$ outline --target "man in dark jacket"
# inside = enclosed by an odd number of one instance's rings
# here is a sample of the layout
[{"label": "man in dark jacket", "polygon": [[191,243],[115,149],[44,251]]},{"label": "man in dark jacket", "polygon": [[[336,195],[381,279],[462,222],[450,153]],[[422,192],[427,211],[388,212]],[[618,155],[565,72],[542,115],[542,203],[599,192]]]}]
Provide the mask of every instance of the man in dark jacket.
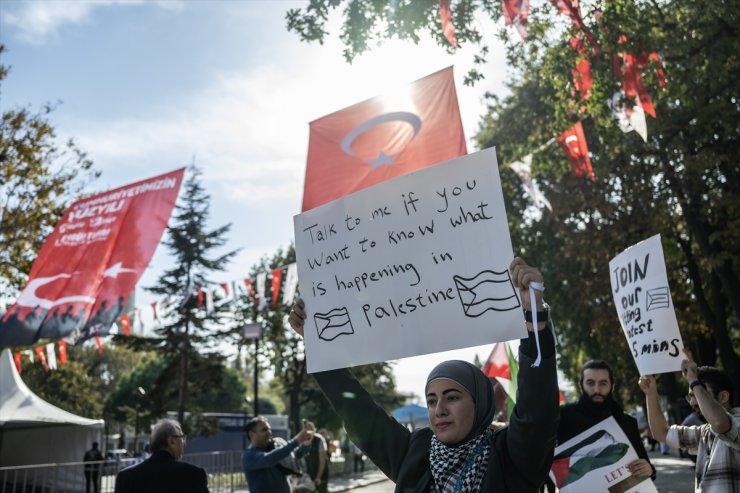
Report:
[{"label": "man in dark jacket", "polygon": [[580,380],[581,396],[578,402],[561,407],[557,438],[557,443],[561,444],[611,416],[615,419],[628,438],[639,458],[628,465],[630,471],[632,475],[655,478],[655,470],[650,462],[640,435],[636,419],[625,413],[619,404],[613,399],[614,381],[612,370],[608,364],[602,360],[591,360],[584,365],[580,373]]},{"label": "man in dark jacket", "polygon": [[152,453],[151,457],[140,463],[120,471],[116,479],[115,488],[115,493],[208,493],[207,476],[203,469],[180,461],[185,445],[185,437],[178,422],[173,420],[163,419],[154,426],[151,433],[150,446]]},{"label": "man in dark jacket", "polygon": [[92,464],[85,464],[84,469],[84,473],[86,480],[86,493],[90,493],[90,487],[92,483],[94,493],[99,493],[99,477],[101,464],[99,461],[103,461],[103,457],[98,447],[99,446],[98,442],[93,442],[91,449],[85,452],[83,459],[84,462],[95,462]]},{"label": "man in dark jacket", "polygon": [[[310,475],[316,486],[316,493],[328,493],[328,488],[329,470],[327,445],[325,440],[321,434],[315,433],[310,443],[308,454],[306,456],[306,472]],[[315,431],[315,426],[311,421],[306,421],[304,426],[308,430]]]}]

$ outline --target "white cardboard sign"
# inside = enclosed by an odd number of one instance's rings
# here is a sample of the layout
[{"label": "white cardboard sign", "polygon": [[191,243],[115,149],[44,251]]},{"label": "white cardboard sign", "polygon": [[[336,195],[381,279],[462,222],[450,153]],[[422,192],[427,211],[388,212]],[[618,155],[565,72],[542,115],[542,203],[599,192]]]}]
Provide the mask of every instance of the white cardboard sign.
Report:
[{"label": "white cardboard sign", "polygon": [[308,372],[316,372],[521,338],[527,334],[517,290],[513,286],[508,269],[513,257],[495,151],[489,149],[390,180],[346,196],[294,217],[297,262],[302,296],[306,302],[307,318],[304,330]]},{"label": "white cardboard sign", "polygon": [[597,492],[620,493],[657,493],[657,489],[650,478],[632,476],[626,466],[639,458],[627,437],[614,418],[611,416],[560,445],[555,450],[550,476],[561,493],[590,493]]},{"label": "white cardboard sign", "polygon": [[684,358],[682,340],[674,310],[668,282],[660,235],[656,235],[629,248],[610,261],[609,266],[611,286],[617,313],[631,352],[641,375],[655,374],[680,371],[681,362]]}]

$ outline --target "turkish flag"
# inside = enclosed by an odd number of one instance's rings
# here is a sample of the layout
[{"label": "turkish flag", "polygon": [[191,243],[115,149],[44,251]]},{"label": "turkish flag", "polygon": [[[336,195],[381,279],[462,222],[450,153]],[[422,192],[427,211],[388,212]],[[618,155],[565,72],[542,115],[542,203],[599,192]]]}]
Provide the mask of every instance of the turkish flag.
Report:
[{"label": "turkish flag", "polygon": [[280,288],[282,280],[282,268],[277,268],[273,270],[272,277],[272,302],[271,307],[276,308],[278,303]]},{"label": "turkish flag", "polygon": [[0,345],[30,345],[40,339],[59,339],[69,337],[79,342],[93,336],[107,334],[110,327],[123,311],[124,306],[159,243],[172,211],[183,179],[184,168],[175,171],[76,201],[67,210],[41,248],[31,270],[28,283],[0,323]]},{"label": "turkish flag", "polygon": [[506,26],[514,24],[523,41],[526,37],[529,8],[529,0],[502,0],[502,8]]},{"label": "turkish flag", "polygon": [[452,66],[413,82],[389,98],[376,97],[341,110],[311,122],[302,211],[311,209],[353,192],[392,178],[467,154],[465,141],[455,88]]},{"label": "turkish flag", "polygon": [[558,143],[565,151],[567,159],[575,175],[580,176],[586,175],[590,180],[595,181],[595,177],[593,173],[592,166],[589,156],[588,149],[582,125],[579,120],[575,125],[567,130],[557,138]]}]

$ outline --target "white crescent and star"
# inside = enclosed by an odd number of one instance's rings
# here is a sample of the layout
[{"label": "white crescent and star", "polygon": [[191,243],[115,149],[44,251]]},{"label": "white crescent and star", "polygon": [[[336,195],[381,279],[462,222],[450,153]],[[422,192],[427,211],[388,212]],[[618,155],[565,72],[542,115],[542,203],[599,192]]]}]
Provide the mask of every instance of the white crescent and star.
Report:
[{"label": "white crescent and star", "polygon": [[[420,118],[415,114],[408,112],[393,112],[380,115],[364,122],[354,129],[345,135],[341,143],[341,147],[343,152],[353,157],[358,157],[351,148],[351,146],[355,139],[372,128],[385,123],[395,121],[403,121],[408,123],[413,128],[413,134],[406,144],[407,145],[416,137],[421,129],[422,123]],[[394,164],[394,160],[400,153],[387,154],[381,149],[377,156],[371,159],[365,161],[374,168],[381,166],[385,166]]]},{"label": "white crescent and star", "polygon": [[[52,276],[35,278],[29,281],[25,288],[19,296],[16,302],[18,306],[33,308],[39,307],[45,310],[49,310],[55,306],[61,305],[67,303],[78,303],[93,304],[97,298],[84,295],[71,295],[53,300],[39,297],[36,293],[40,287],[53,282],[59,279],[67,279],[73,276],[70,274],[63,273]],[[136,273],[136,269],[130,269],[122,267],[122,262],[119,262],[106,269],[103,273],[103,277],[117,278],[120,273]]]}]

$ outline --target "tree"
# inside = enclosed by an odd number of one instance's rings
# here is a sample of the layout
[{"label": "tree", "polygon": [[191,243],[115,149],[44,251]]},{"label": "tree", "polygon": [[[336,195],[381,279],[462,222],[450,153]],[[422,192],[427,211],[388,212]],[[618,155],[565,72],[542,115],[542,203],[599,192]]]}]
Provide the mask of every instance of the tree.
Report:
[{"label": "tree", "polygon": [[100,419],[103,414],[103,396],[98,389],[94,378],[89,375],[84,365],[79,362],[71,360],[61,366],[56,370],[45,371],[41,364],[28,364],[23,366],[22,378],[30,390],[46,401],[71,413],[93,419]]},{"label": "tree", "polygon": [[[72,139],[61,144],[49,119],[55,105],[47,104],[35,112],[28,108],[17,108],[3,111],[0,123],[0,297],[14,297],[23,286],[37,252],[68,205],[79,196],[87,182],[99,174],[92,169],[93,163]],[[0,83],[8,76],[9,69],[0,64]],[[0,56],[4,50],[4,46],[0,44]]]},{"label": "tree", "polygon": [[[502,28],[498,34],[504,40],[509,63],[517,73],[507,97],[492,97],[477,137],[479,148],[496,145],[503,162],[511,162],[532,152],[578,120],[583,120],[597,180],[593,183],[571,175],[561,150],[552,146],[534,155],[533,174],[553,206],[553,213],[533,211],[514,174],[501,169],[512,238],[530,262],[542,266],[550,282],[547,288],[561,336],[561,365],[575,381],[577,368],[590,356],[608,358],[622,378],[624,398],[637,401],[635,367],[617,323],[608,280],[608,260],[625,247],[661,232],[674,303],[686,345],[692,348],[701,364],[714,364],[717,356],[730,376],[740,374],[738,325],[740,321],[740,224],[737,156],[740,127],[740,103],[735,86],[740,70],[740,59],[737,55],[738,11],[733,2],[717,2],[711,10],[697,3],[617,0],[590,2],[576,23],[547,3],[531,8],[526,42],[512,39],[512,30]],[[435,2],[413,0],[401,3],[316,0],[303,9],[290,10],[286,16],[288,27],[307,41],[323,41],[329,11],[346,4],[341,37],[348,61],[369,47],[371,41],[395,36],[414,41],[426,30],[444,47]],[[613,68],[626,54],[645,55],[658,53],[669,83],[661,90],[657,64],[640,70],[658,115],[648,123],[650,137],[645,144],[633,133],[624,135],[615,125],[608,103],[621,88],[621,78]],[[488,50],[473,18],[483,15],[501,21],[501,2],[484,0],[453,4],[453,22],[459,44],[477,47],[476,61],[484,61]],[[588,59],[594,81],[588,97],[581,97],[572,75],[577,61]],[[671,377],[663,379],[668,394],[674,396],[681,391]],[[570,47],[578,39],[586,46],[579,52]],[[632,106],[638,102],[624,97],[617,102]],[[471,83],[485,74],[477,73],[467,79]],[[740,395],[740,381],[735,377],[736,395]]]},{"label": "tree", "polygon": [[[190,395],[202,395],[222,386],[227,376],[224,359],[216,347],[233,334],[230,309],[222,303],[210,314],[198,302],[197,289],[209,286],[208,274],[223,270],[237,251],[220,254],[213,253],[226,245],[225,235],[230,230],[230,224],[208,231],[207,226],[209,214],[209,198],[200,183],[200,171],[194,166],[190,166],[190,177],[186,180],[183,194],[173,216],[173,225],[167,228],[168,236],[164,243],[171,254],[174,265],[160,276],[156,285],[147,289],[169,301],[162,311],[162,325],[156,329],[154,337],[117,337],[116,341],[137,349],[156,350],[164,363],[150,391],[152,409],[163,414],[169,401],[175,397],[178,420],[186,427],[197,421],[196,416],[202,409]],[[185,412],[191,412],[191,422],[185,420]]]}]

